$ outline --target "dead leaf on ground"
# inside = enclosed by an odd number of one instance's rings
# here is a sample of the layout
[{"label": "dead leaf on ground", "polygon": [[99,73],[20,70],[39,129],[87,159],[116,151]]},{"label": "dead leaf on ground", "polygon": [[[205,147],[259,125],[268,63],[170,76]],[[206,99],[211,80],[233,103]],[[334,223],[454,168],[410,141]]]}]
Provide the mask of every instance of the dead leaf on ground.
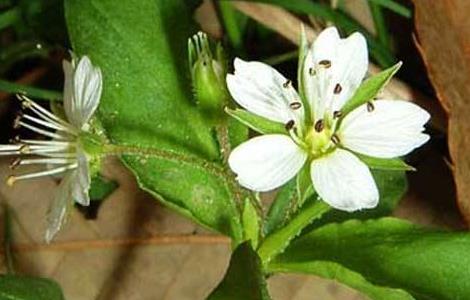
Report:
[{"label": "dead leaf on ground", "polygon": [[418,45],[428,70],[429,75],[441,103],[448,113],[449,117],[448,132],[448,143],[453,165],[453,170],[457,192],[458,203],[461,211],[467,222],[470,223],[470,155],[470,139],[467,135],[470,131],[470,51],[470,20],[467,15],[470,10],[470,0],[452,0],[440,1],[414,0],[415,6],[415,22],[419,40]]}]

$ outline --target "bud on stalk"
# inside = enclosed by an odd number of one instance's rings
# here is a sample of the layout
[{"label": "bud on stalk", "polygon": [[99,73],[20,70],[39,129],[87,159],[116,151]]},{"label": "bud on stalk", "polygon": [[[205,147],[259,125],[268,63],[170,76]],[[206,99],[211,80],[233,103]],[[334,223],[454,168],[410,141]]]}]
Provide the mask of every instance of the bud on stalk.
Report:
[{"label": "bud on stalk", "polygon": [[223,56],[223,50],[220,44],[216,44],[214,58],[207,35],[200,31],[188,40],[189,64],[191,72],[192,83],[197,103],[204,115],[211,121],[217,123],[225,116],[224,108],[228,103],[230,97],[226,86],[225,77],[227,73]]}]

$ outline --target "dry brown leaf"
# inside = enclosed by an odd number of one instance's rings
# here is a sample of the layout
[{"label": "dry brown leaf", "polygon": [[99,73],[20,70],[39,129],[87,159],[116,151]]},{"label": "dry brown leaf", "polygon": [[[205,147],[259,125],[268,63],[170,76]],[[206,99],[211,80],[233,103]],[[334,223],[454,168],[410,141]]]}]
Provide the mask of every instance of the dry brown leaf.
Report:
[{"label": "dry brown leaf", "polygon": [[[274,6],[266,4],[243,2],[233,2],[235,7],[242,12],[259,22],[277,32],[293,43],[299,44],[299,41],[301,24],[303,23],[309,35],[313,37],[317,34],[313,28],[308,24],[303,22],[298,18],[284,9]],[[392,99],[401,99],[415,102],[419,105],[425,108],[431,113],[433,126],[439,130],[445,131],[447,127],[447,123],[446,116],[442,109],[436,102],[399,80],[394,78],[384,91],[383,96]],[[370,63],[369,72],[374,74],[380,71],[380,68]]]},{"label": "dry brown leaf", "polygon": [[468,50],[470,46],[470,20],[468,16],[470,9],[470,0],[450,0],[442,1],[414,0],[416,12],[415,21],[419,39],[419,47],[428,70],[429,75],[440,101],[449,114],[448,137],[449,150],[453,163],[454,176],[457,189],[457,195],[459,207],[467,222],[470,223],[470,155],[470,139],[468,135],[470,131],[470,54]]}]

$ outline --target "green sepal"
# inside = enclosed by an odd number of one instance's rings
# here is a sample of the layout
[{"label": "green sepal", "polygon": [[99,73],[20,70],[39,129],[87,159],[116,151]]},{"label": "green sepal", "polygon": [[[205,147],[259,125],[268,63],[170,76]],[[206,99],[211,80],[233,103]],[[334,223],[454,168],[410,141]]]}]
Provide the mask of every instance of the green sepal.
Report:
[{"label": "green sepal", "polygon": [[242,109],[237,109],[233,110],[233,109],[226,108],[225,111],[231,116],[247,126],[257,132],[263,134],[288,134],[284,124],[272,121],[264,118]]},{"label": "green sepal", "polygon": [[356,91],[354,95],[346,103],[342,109],[343,115],[345,115],[353,110],[358,107],[374,99],[380,92],[401,67],[402,63],[403,62],[399,62],[391,67],[369,78],[362,83]]},{"label": "green sepal", "polygon": [[400,158],[394,158],[388,159],[372,157],[356,153],[354,154],[371,169],[383,170],[404,171],[416,171],[416,169],[405,162]]},{"label": "green sepal", "polygon": [[229,266],[223,279],[207,298],[206,300],[268,300],[272,299],[269,295],[260,260],[257,254],[248,242],[244,242],[236,248],[231,257]]}]

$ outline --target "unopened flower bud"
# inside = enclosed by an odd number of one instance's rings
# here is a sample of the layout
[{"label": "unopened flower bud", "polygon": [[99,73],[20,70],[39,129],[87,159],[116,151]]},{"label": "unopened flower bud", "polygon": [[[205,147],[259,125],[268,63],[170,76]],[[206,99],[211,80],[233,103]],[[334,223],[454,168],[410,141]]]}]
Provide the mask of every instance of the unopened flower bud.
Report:
[{"label": "unopened flower bud", "polygon": [[188,41],[189,61],[190,65],[193,88],[198,105],[206,117],[213,121],[219,121],[224,115],[224,108],[228,102],[229,96],[226,86],[225,80],[226,70],[223,55],[223,51],[221,46],[217,44],[214,56],[210,46],[209,39],[205,33],[199,32]]}]

